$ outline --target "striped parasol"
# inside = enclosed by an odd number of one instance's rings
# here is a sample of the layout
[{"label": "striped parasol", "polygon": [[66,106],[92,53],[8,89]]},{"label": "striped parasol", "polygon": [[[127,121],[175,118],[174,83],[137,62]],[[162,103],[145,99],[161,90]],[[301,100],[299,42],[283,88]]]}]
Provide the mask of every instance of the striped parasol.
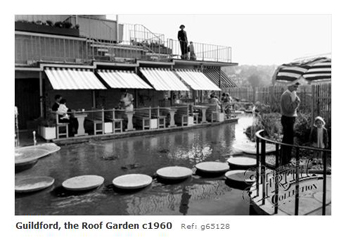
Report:
[{"label": "striped parasol", "polygon": [[331,59],[326,57],[318,57],[320,58],[315,58],[307,60],[304,60],[287,64],[284,64],[278,67],[278,68],[274,74],[273,78],[273,82],[276,83],[276,82],[281,83],[288,84],[293,82],[297,80],[297,79],[301,80],[305,80],[309,83],[323,81],[331,81]]}]

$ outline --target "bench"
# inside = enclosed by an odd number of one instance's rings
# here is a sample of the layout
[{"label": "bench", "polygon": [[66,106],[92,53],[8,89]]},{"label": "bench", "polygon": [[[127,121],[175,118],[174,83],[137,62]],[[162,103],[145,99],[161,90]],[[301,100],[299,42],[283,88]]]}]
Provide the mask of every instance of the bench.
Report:
[{"label": "bench", "polygon": [[212,122],[217,121],[218,114],[220,113],[220,110],[219,110],[217,105],[213,104],[210,104],[206,112],[206,114],[207,120]]},{"label": "bench", "polygon": [[[134,117],[134,124],[137,125],[141,125],[143,130],[150,129],[151,127],[151,107],[147,108],[136,109],[135,113],[133,119]],[[142,123],[138,123],[139,120]]]},{"label": "bench", "polygon": [[166,122],[167,114],[169,114],[167,110],[166,110],[162,108],[158,107],[156,108],[152,108],[152,118],[157,119],[158,128],[165,128],[166,126]]},{"label": "bench", "polygon": [[124,116],[122,112],[117,111],[113,108],[114,109],[105,111],[105,122],[111,122],[112,124],[112,133],[114,133],[117,131],[123,132],[123,116]]},{"label": "bench", "polygon": [[104,115],[104,111],[103,109],[101,110],[93,110],[88,113],[88,117],[85,119],[93,123],[93,129],[94,135],[97,135],[99,133],[104,134],[104,121],[105,123]]},{"label": "bench", "polygon": [[175,122],[176,122],[182,126],[188,126],[188,124],[189,110],[187,104],[186,106],[179,106],[175,107],[177,110],[175,114],[176,120],[175,118]]}]

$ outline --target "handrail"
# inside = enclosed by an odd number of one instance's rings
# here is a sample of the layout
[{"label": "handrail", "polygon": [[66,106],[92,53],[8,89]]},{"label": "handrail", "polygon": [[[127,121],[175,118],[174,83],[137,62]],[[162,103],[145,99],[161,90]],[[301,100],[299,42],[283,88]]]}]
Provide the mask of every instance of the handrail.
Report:
[{"label": "handrail", "polygon": [[[264,177],[266,172],[265,156],[266,157],[265,151],[267,142],[276,145],[276,156],[275,169],[279,168],[279,146],[296,147],[296,153],[295,176],[296,185],[295,192],[295,215],[299,215],[299,166],[299,150],[303,149],[316,151],[323,152],[323,160],[322,158],[323,166],[323,187],[322,210],[322,215],[326,215],[326,195],[327,173],[327,164],[326,153],[331,153],[331,150],[319,148],[289,144],[279,142],[269,139],[263,137],[264,130],[260,130],[255,133],[256,137],[256,149],[257,147],[256,156],[256,187],[258,192],[260,182],[259,170],[261,170],[262,197],[262,205],[266,204],[265,203],[265,195],[266,197],[265,189],[265,181]],[[278,185],[277,181],[278,179],[275,175],[275,184],[276,202],[274,212],[276,215],[278,212]],[[261,154],[259,152],[259,147],[261,147]],[[261,146],[259,145],[261,141]]]},{"label": "handrail", "polygon": [[[154,33],[149,30],[148,28],[141,24],[135,24],[134,27],[136,32],[136,26],[140,26],[145,30],[147,31],[155,37],[159,39],[160,41],[161,44],[161,40],[163,43],[165,41],[162,41],[161,38]],[[164,36],[163,37],[165,36],[162,34],[160,34]],[[151,39],[146,39],[149,40]]]}]

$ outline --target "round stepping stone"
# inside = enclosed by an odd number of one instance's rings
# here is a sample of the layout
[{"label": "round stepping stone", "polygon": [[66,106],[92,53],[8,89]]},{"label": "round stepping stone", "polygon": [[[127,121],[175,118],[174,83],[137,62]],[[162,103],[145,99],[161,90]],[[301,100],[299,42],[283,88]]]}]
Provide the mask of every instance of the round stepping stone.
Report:
[{"label": "round stepping stone", "polygon": [[104,178],[100,176],[94,175],[82,175],[84,176],[79,176],[68,179],[63,182],[62,185],[65,189],[73,191],[83,191],[93,189],[98,187],[103,184],[104,180]]},{"label": "round stepping stone", "polygon": [[211,173],[216,173],[225,172],[229,170],[229,166],[227,163],[217,162],[203,162],[196,165],[196,168],[201,171]]},{"label": "round stepping stone", "polygon": [[160,169],[156,172],[158,176],[164,179],[173,180],[177,180],[186,178],[192,175],[192,170],[188,168],[184,167],[174,166],[170,166],[172,167],[168,167],[162,168]]},{"label": "round stepping stone", "polygon": [[125,189],[137,189],[145,187],[151,184],[152,182],[152,177],[142,174],[126,174],[128,175],[123,175],[116,178],[112,181],[114,186],[118,188]]},{"label": "round stepping stone", "polygon": [[51,186],[52,186],[55,180],[53,178],[46,176],[33,176],[35,177],[31,177],[22,179],[16,179],[15,184],[15,191],[18,193],[24,193],[33,192],[37,191],[42,190]]},{"label": "round stepping stone", "polygon": [[243,170],[232,170],[225,173],[225,177],[229,180],[239,182],[250,183],[254,183],[256,180],[256,173],[255,171]]},{"label": "round stepping stone", "polygon": [[252,167],[256,167],[256,159],[247,157],[232,157],[227,160],[227,161],[230,165],[234,165],[238,167],[248,168]]}]

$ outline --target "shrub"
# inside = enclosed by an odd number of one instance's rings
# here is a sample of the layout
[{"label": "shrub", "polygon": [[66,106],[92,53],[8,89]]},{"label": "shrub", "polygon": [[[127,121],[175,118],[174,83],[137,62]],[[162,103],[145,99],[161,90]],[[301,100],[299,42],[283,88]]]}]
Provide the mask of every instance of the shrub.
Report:
[{"label": "shrub", "polygon": [[311,115],[310,113],[305,114],[303,113],[299,113],[296,119],[295,126],[295,136],[299,145],[304,145],[309,144],[309,138],[311,130],[311,124],[312,120]]},{"label": "shrub", "polygon": [[62,24],[63,28],[67,28],[68,29],[72,27],[72,23],[65,21],[66,22],[62,22]]},{"label": "shrub", "polygon": [[37,123],[37,125],[45,127],[52,127],[56,126],[56,121],[52,118],[45,118],[41,117],[36,119],[35,118],[35,123]]},{"label": "shrub", "polygon": [[54,26],[57,27],[62,28],[63,27],[63,23],[60,21],[56,22],[55,22]]},{"label": "shrub", "polygon": [[46,22],[48,26],[53,26],[53,22],[51,20],[47,20]]},{"label": "shrub", "polygon": [[282,116],[278,113],[259,113],[254,119],[254,123],[246,129],[245,133],[249,138],[251,141],[255,141],[255,133],[259,130],[264,130],[264,136],[270,139],[277,141],[281,141],[282,136],[281,135],[282,128],[280,120]]}]

